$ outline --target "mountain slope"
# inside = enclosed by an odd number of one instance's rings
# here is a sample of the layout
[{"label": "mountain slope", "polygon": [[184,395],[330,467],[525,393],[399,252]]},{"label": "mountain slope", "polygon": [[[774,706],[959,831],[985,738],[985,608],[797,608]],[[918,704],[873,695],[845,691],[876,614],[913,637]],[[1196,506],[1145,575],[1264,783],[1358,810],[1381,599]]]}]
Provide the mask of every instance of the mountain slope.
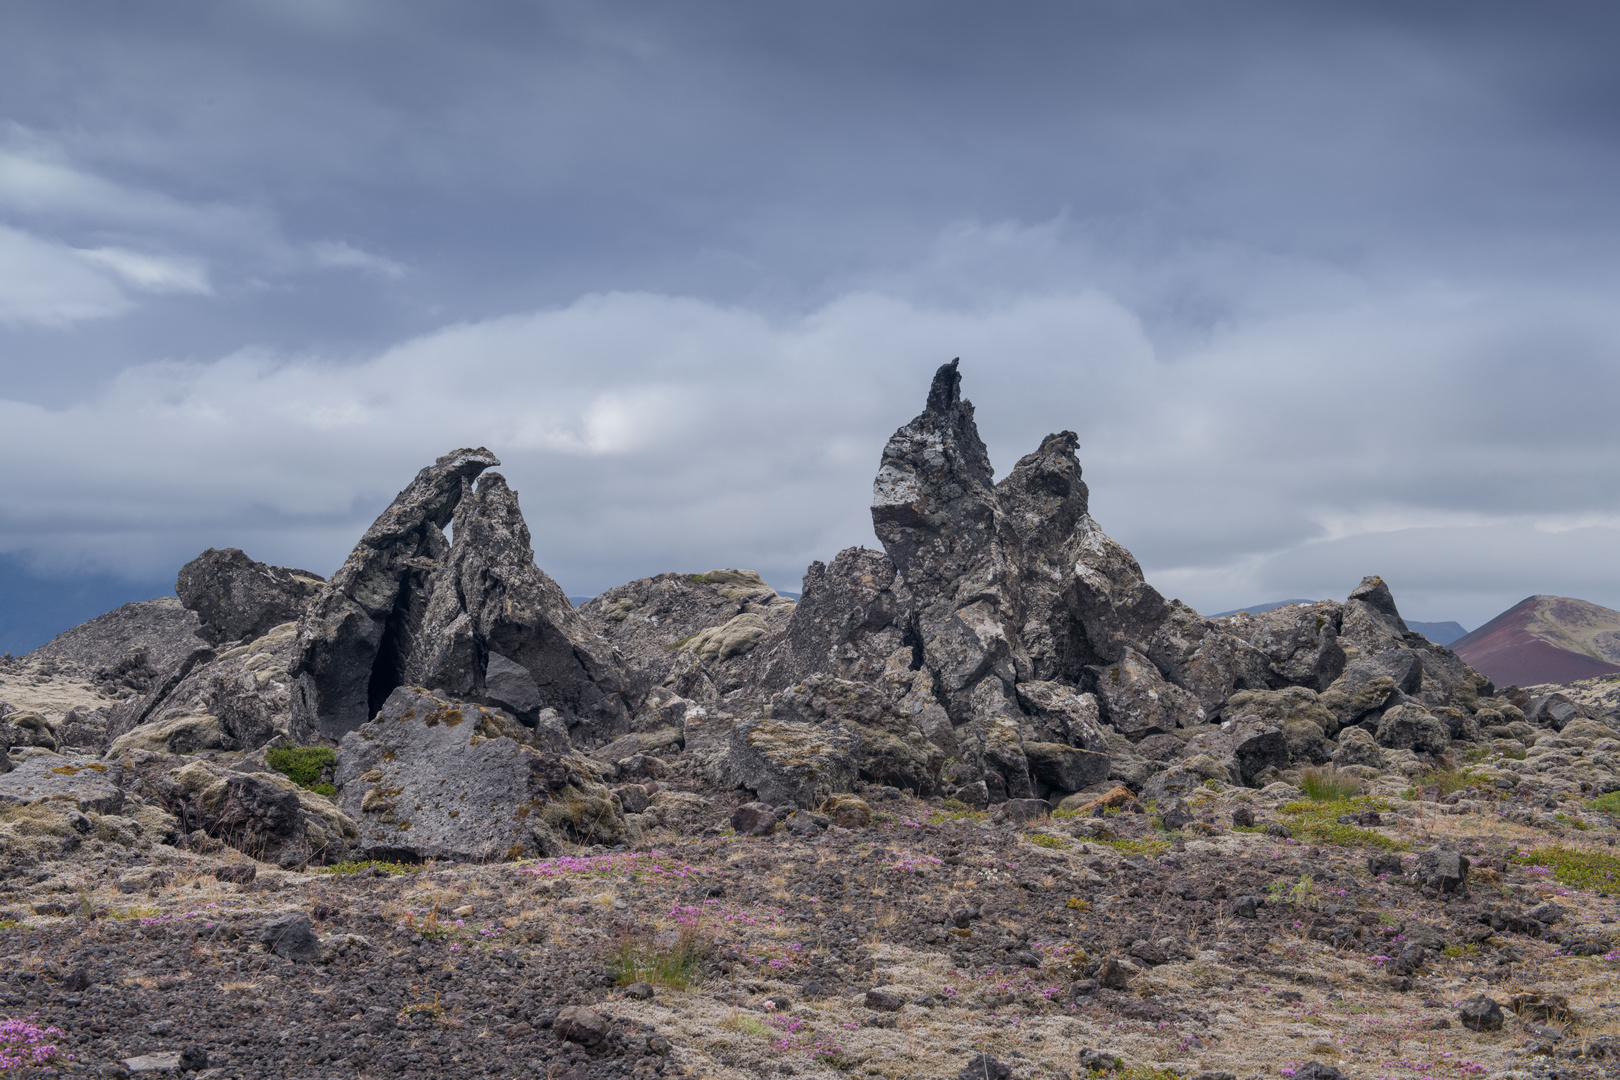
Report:
[{"label": "mountain slope", "polygon": [[1620,672],[1620,612],[1581,600],[1547,595],[1537,595],[1528,598],[1451,644],[1452,650],[1474,668],[1491,678],[1499,686],[1563,682]]}]

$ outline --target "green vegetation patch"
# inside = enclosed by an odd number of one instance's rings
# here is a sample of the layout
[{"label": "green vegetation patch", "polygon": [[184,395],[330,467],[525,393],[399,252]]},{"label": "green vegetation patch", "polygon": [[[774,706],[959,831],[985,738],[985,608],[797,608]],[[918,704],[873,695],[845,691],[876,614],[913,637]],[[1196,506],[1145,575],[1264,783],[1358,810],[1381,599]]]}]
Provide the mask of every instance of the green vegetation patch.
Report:
[{"label": "green vegetation patch", "polygon": [[1039,832],[1025,833],[1025,839],[1032,844],[1046,849],[1063,849],[1069,846],[1067,841],[1060,837],[1051,834]]},{"label": "green vegetation patch", "polygon": [[1100,841],[1127,855],[1137,855],[1152,856],[1160,854],[1169,849],[1170,841],[1159,839],[1142,839],[1112,838]]},{"label": "green vegetation patch", "polygon": [[1562,884],[1576,888],[1592,888],[1610,890],[1620,884],[1620,856],[1611,854],[1563,846],[1551,846],[1517,854],[1512,861],[1517,864],[1529,867],[1531,871],[1548,873]]},{"label": "green vegetation patch", "polygon": [[317,874],[344,875],[353,875],[374,866],[383,872],[392,876],[399,876],[417,872],[424,868],[420,865],[395,862],[385,862],[373,860],[361,861],[350,860],[319,867],[311,867],[309,872]]},{"label": "green vegetation patch", "polygon": [[1324,768],[1308,767],[1301,772],[1300,787],[1312,801],[1338,802],[1352,799],[1361,792],[1363,785],[1360,779],[1351,774],[1341,772],[1332,766]]},{"label": "green vegetation patch", "polygon": [[1410,850],[1409,844],[1357,826],[1338,823],[1337,817],[1371,811],[1387,812],[1390,808],[1387,799],[1363,796],[1321,800],[1304,800],[1285,804],[1279,811],[1289,818],[1289,827],[1295,838],[1336,846],[1372,848],[1394,851]]},{"label": "green vegetation patch", "polygon": [[1587,803],[1592,809],[1609,814],[1620,815],[1620,791],[1616,791],[1591,800]]},{"label": "green vegetation patch", "polygon": [[321,782],[321,770],[336,767],[336,753],[332,748],[322,746],[275,747],[266,753],[266,764],[269,768],[286,776],[300,786],[329,798],[335,795],[335,787],[330,783]]}]

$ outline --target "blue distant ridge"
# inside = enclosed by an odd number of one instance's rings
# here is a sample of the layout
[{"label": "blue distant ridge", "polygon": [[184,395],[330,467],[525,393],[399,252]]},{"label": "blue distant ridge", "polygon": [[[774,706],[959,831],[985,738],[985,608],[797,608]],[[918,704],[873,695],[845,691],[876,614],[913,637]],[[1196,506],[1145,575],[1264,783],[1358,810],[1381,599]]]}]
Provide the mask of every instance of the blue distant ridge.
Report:
[{"label": "blue distant ridge", "polygon": [[12,556],[0,555],[0,651],[21,657],[66,630],[130,602],[174,595],[174,574],[161,579],[133,580],[106,574],[61,578],[38,575]]}]

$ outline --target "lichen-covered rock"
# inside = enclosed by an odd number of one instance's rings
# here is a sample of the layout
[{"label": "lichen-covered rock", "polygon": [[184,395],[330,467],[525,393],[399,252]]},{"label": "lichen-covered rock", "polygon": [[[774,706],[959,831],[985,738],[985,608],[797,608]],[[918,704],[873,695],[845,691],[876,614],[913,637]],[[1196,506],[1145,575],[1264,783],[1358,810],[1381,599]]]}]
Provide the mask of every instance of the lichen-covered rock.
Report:
[{"label": "lichen-covered rock", "polygon": [[1405,704],[1393,707],[1383,714],[1378,723],[1376,740],[1380,746],[1392,749],[1425,752],[1438,752],[1444,750],[1451,742],[1450,732],[1446,724],[1416,704]]},{"label": "lichen-covered rock", "polygon": [[[775,593],[754,570],[719,569],[700,574],[664,573],[613,588],[579,607],[578,615],[598,635],[614,647],[644,683],[667,688],[682,697],[706,703],[750,681],[761,650],[782,636],[795,610],[794,602]],[[784,669],[783,682],[794,677]]]},{"label": "lichen-covered rock", "polygon": [[1331,601],[1309,604],[1287,605],[1258,614],[1240,613],[1217,621],[1228,633],[1244,641],[1264,656],[1275,681],[1288,685],[1303,686],[1319,692],[1325,690],[1343,671],[1347,659],[1337,639],[1342,621],[1342,605]]},{"label": "lichen-covered rock", "polygon": [[42,714],[29,710],[11,710],[7,707],[0,715],[0,747],[6,748],[31,746],[43,748],[54,752],[59,749],[57,734],[54,728]]},{"label": "lichen-covered rock", "polygon": [[762,802],[812,808],[833,794],[850,790],[859,774],[857,762],[861,749],[859,736],[842,725],[809,723],[768,717],[737,724],[731,732],[727,766],[736,783],[754,791]]},{"label": "lichen-covered rock", "polygon": [[598,767],[583,756],[538,749],[529,743],[528,729],[484,706],[456,702],[417,687],[395,689],[375,720],[344,736],[337,761],[338,805],[358,824],[358,846],[368,857],[415,860],[434,858],[461,861],[487,861],[556,853],[563,839],[580,843],[615,843],[626,833],[623,813],[599,778]]},{"label": "lichen-covered rock", "polygon": [[115,762],[105,762],[94,756],[35,754],[24,759],[10,772],[0,776],[0,808],[23,806],[43,802],[62,802],[77,808],[81,813],[117,814],[124,805],[123,768]]},{"label": "lichen-covered rock", "polygon": [[356,824],[328,798],[300,787],[278,773],[230,771],[210,762],[198,760],[156,778],[146,787],[165,809],[177,816],[186,830],[197,829],[254,858],[289,868],[338,862],[350,857],[350,844],[357,836]]},{"label": "lichen-covered rock", "polygon": [[822,727],[836,726],[846,737],[858,778],[928,794],[936,790],[945,754],[937,743],[938,728],[923,729],[918,720],[928,720],[937,713],[909,710],[903,684],[858,682],[819,674],[787,688],[772,699],[770,710],[773,719],[799,722]]},{"label": "lichen-covered rock", "polygon": [[1333,764],[1340,766],[1363,766],[1381,770],[1386,766],[1386,756],[1372,735],[1362,727],[1347,727],[1340,731],[1337,737],[1337,745],[1330,758]]},{"label": "lichen-covered rock", "polygon": [[1281,722],[1259,713],[1250,713],[1223,720],[1218,729],[1198,734],[1189,739],[1186,749],[1188,755],[1205,754],[1222,766],[1235,781],[1246,786],[1256,786],[1261,774],[1270,768],[1286,768],[1290,762],[1286,735]]},{"label": "lichen-covered rock", "polygon": [[261,637],[273,627],[298,620],[325,582],[321,577],[308,571],[272,566],[252,560],[239,549],[208,549],[179,570],[175,591],[184,607],[196,613],[201,624],[197,635],[214,645]]},{"label": "lichen-covered rock", "polygon": [[110,753],[127,753],[142,749],[165,753],[187,753],[202,749],[255,750],[278,736],[303,743],[312,732],[294,730],[291,703],[293,679],[288,670],[294,659],[296,623],[277,625],[258,638],[221,651],[206,648],[193,653],[143,698],[113,708],[106,727]]},{"label": "lichen-covered rock", "polygon": [[1135,650],[1127,647],[1118,661],[1108,666],[1089,669],[1095,680],[1097,697],[1101,700],[1106,720],[1117,731],[1134,739],[1157,733],[1163,733],[1205,722],[1206,713],[1191,693],[1166,681],[1152,662]]}]

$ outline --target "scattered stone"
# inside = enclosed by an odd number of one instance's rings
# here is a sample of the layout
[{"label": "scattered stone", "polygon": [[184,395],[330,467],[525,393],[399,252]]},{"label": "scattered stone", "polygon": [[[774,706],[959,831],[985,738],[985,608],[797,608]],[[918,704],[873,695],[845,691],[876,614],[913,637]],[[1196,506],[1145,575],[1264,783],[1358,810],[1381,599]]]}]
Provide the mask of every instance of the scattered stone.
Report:
[{"label": "scattered stone", "polygon": [[1255,823],[1255,817],[1253,811],[1247,806],[1238,806],[1233,809],[1231,813],[1233,825],[1239,827],[1253,827]]},{"label": "scattered stone", "polygon": [[1258,908],[1264,903],[1263,898],[1253,895],[1245,895],[1237,897],[1231,901],[1230,909],[1233,916],[1248,919],[1256,919],[1258,915]]},{"label": "scattered stone", "polygon": [[1437,846],[1419,854],[1415,866],[1416,878],[1420,885],[1444,893],[1453,892],[1464,884],[1468,875],[1470,860],[1453,850]]},{"label": "scattered stone", "polygon": [[295,963],[306,963],[315,961],[319,957],[320,943],[314,932],[308,916],[302,913],[295,913],[279,917],[264,925],[259,931],[258,942],[275,955]]},{"label": "scattered stone", "polygon": [[655,990],[651,984],[644,982],[637,982],[627,985],[624,989],[625,995],[636,1000],[651,1000],[655,995]]},{"label": "scattered stone", "polygon": [[1294,1080],[1348,1080],[1345,1074],[1337,1068],[1314,1061],[1309,1061],[1295,1070]]},{"label": "scattered stone", "polygon": [[866,992],[864,999],[865,1007],[882,1012],[892,1012],[900,1010],[906,1003],[905,998],[899,994],[883,989],[873,989]]},{"label": "scattered stone", "polygon": [[168,886],[174,879],[171,871],[154,867],[139,867],[121,873],[118,880],[119,891],[128,894],[150,891]]},{"label": "scattered stone", "polygon": [[214,868],[213,875],[218,881],[242,885],[249,884],[255,880],[257,873],[257,866],[253,863],[239,863]]},{"label": "scattered stone", "polygon": [[559,1038],[588,1047],[599,1045],[610,1034],[611,1024],[607,1019],[593,1010],[579,1006],[569,1006],[559,1010],[552,1029]]},{"label": "scattered stone", "polygon": [[1479,994],[1464,1002],[1458,1012],[1459,1021],[1465,1027],[1477,1032],[1496,1031],[1502,1028],[1504,1016],[1499,1003],[1487,995]]},{"label": "scattered stone", "polygon": [[773,809],[769,804],[757,801],[744,804],[736,808],[731,815],[731,827],[739,834],[758,836],[768,836],[776,830],[777,820]]},{"label": "scattered stone", "polygon": [[1119,1055],[1108,1051],[1099,1050],[1087,1047],[1080,1050],[1078,1056],[1078,1064],[1083,1071],[1090,1072],[1111,1072],[1122,1068],[1122,1060]]}]

